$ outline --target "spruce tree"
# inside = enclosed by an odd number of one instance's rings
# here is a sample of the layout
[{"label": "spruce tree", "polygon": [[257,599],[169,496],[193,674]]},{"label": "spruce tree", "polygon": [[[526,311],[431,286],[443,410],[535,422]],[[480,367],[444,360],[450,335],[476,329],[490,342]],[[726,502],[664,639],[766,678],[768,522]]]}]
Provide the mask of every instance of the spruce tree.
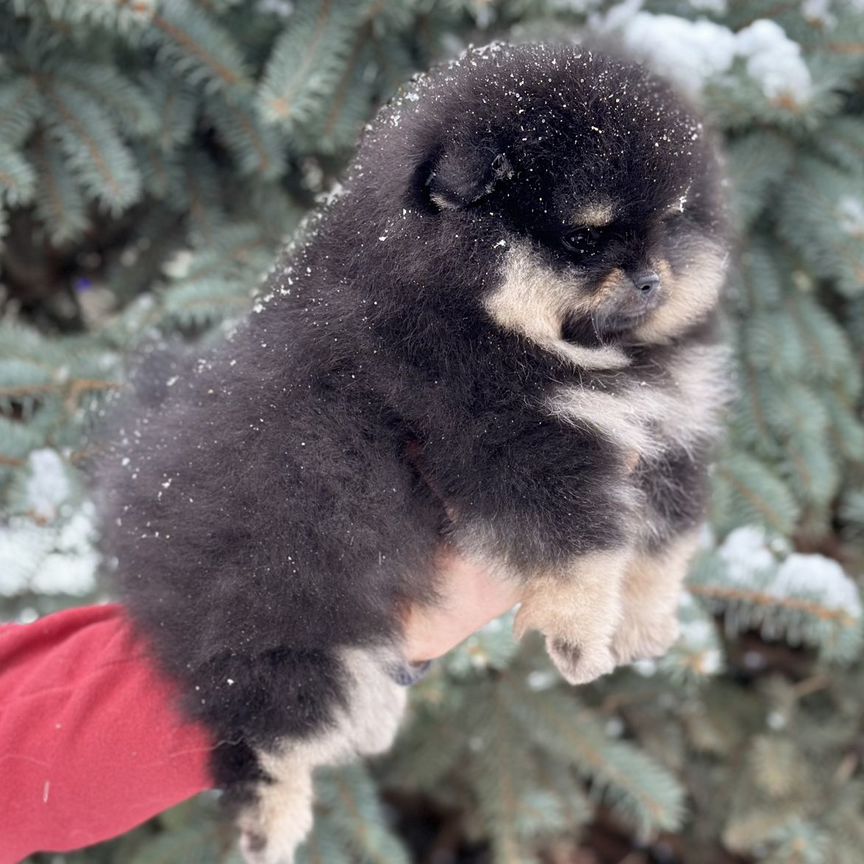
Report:
[{"label": "spruce tree", "polygon": [[[575,691],[559,681],[535,638],[515,645],[508,620],[495,622],[445,659],[414,693],[412,716],[393,753],[380,761],[321,774],[317,825],[302,854],[307,863],[430,861],[433,848],[500,864],[571,860],[603,830],[642,861],[747,861],[859,864],[864,846],[864,778],[859,760],[863,703],[861,602],[856,578],[864,567],[864,423],[861,418],[864,318],[864,8],[859,0],[653,0],[613,3],[602,0],[256,0],[139,0],[9,0],[0,9],[0,210],[2,285],[0,334],[0,613],[22,622],[57,609],[105,598],[92,505],[80,466],[89,456],[87,430],[135,355],[176,339],[201,344],[225,331],[252,308],[262,275],[317,199],[330,194],[365,122],[405,79],[472,42],[601,36],[615,40],[680,84],[723,139],[736,251],[725,317],[739,392],[713,475],[712,523],[681,604],[682,638],[670,654]],[[236,861],[231,839],[217,819],[214,796],[202,796],[117,841],[64,858],[81,862]]]}]

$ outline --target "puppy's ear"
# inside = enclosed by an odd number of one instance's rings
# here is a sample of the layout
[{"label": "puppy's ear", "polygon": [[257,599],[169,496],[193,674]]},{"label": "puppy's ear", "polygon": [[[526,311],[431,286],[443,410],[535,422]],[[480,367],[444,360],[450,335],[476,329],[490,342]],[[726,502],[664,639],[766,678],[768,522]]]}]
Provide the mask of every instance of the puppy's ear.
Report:
[{"label": "puppy's ear", "polygon": [[451,210],[469,206],[492,192],[500,183],[512,178],[514,171],[505,153],[479,149],[443,152],[434,164],[425,183],[429,200],[439,210]]}]

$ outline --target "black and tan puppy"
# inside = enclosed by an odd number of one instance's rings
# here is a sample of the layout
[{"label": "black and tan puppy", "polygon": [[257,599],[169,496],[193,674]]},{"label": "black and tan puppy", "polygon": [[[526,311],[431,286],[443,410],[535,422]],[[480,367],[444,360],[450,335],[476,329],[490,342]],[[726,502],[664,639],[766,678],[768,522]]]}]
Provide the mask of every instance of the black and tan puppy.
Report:
[{"label": "black and tan puppy", "polygon": [[641,69],[570,47],[495,46],[478,50],[420,80],[378,115],[346,177],[343,192],[320,213],[304,245],[276,267],[258,311],[225,343],[179,373],[160,404],[129,418],[103,476],[105,527],[126,600],[169,672],[183,684],[190,713],[215,731],[215,773],[238,807],[244,852],[250,862],[288,862],[310,826],[311,771],[316,765],[385,750],[395,734],[405,699],[400,622],[406,604],[436,602],[431,563],[443,532],[456,547],[525,587],[517,628],[542,630],[553,660],[569,682],[587,682],[637,657],[661,654],[675,637],[676,598],[702,517],[706,460],[723,402],[725,375],[712,327],[726,259],[718,215],[716,164],[700,124],[671,90]]}]

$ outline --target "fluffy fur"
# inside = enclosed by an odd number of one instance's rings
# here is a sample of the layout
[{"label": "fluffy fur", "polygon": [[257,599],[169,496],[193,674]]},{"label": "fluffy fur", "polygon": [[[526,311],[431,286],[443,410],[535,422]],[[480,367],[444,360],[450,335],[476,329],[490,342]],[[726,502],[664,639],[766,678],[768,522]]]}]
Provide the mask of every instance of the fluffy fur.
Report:
[{"label": "fluffy fur", "polygon": [[401,622],[407,603],[435,603],[434,551],[443,538],[525,588],[517,629],[541,629],[555,663],[572,683],[587,681],[633,658],[663,652],[676,632],[674,606],[703,510],[706,462],[723,402],[724,374],[713,326],[725,261],[714,157],[701,125],[670,88],[637,67],[571,47],[496,46],[476,51],[416,82],[377,116],[345,178],[343,190],[312,221],[305,244],[278,263],[258,311],[224,343],[175,371],[176,382],[127,414],[101,475],[107,551],[115,557],[123,595],[166,669],[184,687],[187,711],[215,731],[215,774],[236,806],[247,860],[287,863],[310,824],[311,770],[317,765],[387,748],[403,708]]}]

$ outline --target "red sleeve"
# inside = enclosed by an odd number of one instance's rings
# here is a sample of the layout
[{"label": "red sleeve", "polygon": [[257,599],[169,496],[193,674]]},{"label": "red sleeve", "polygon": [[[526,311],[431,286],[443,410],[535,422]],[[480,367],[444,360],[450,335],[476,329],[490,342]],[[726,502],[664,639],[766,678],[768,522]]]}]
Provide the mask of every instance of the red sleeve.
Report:
[{"label": "red sleeve", "polygon": [[121,606],[106,605],[75,609],[50,615],[31,624],[0,626],[0,864],[14,863],[36,851],[71,851],[118,835],[213,785],[208,770],[210,739],[206,731],[185,721],[175,708],[176,691],[152,666],[142,642],[135,636]]}]

